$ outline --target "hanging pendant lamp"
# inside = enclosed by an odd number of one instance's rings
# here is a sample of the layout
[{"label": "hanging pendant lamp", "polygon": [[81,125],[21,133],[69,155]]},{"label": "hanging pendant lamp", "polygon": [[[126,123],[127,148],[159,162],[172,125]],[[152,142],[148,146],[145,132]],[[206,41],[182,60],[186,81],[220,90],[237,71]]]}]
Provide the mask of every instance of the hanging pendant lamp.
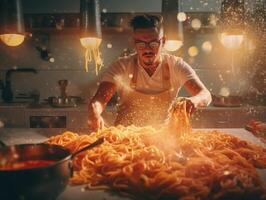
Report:
[{"label": "hanging pendant lamp", "polygon": [[95,70],[96,74],[98,74],[101,67],[103,65],[100,52],[99,49],[102,39],[101,26],[100,13],[100,9],[99,0],[81,0],[80,3],[81,24],[80,29],[81,27],[81,34],[80,41],[82,46],[86,49],[85,54],[85,69],[87,73],[88,71],[88,64],[94,60],[95,66]]},{"label": "hanging pendant lamp", "polygon": [[0,0],[0,39],[8,46],[17,46],[21,44],[24,40],[25,36],[25,31],[24,24],[22,7],[21,0]]},{"label": "hanging pendant lamp", "polygon": [[223,0],[221,7],[220,28],[220,38],[219,38],[221,42],[226,48],[231,49],[235,49],[239,47],[243,41],[244,39],[244,0]]},{"label": "hanging pendant lamp", "polygon": [[177,18],[177,14],[179,13],[180,7],[179,0],[163,0],[162,3],[162,13],[164,21],[164,31],[166,38],[166,42],[164,46],[164,48],[168,51],[175,51],[179,49],[183,44],[183,26],[182,22],[178,21]]}]

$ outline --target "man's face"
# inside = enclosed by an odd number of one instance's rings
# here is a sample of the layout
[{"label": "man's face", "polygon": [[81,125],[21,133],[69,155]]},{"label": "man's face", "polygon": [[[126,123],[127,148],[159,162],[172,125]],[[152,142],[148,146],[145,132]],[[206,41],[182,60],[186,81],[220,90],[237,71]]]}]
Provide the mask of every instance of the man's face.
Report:
[{"label": "man's face", "polygon": [[151,65],[155,63],[159,58],[162,47],[164,42],[164,38],[162,32],[163,31],[159,31],[155,28],[144,28],[142,29],[136,29],[133,34],[133,37],[136,51],[137,51],[140,61],[144,63],[146,65]]}]

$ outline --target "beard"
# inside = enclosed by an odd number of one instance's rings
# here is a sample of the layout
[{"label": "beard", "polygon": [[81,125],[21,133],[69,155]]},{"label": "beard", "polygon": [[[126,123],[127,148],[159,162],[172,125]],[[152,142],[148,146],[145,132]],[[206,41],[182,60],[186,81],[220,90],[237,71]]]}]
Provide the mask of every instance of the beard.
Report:
[{"label": "beard", "polygon": [[153,52],[146,52],[142,54],[142,59],[144,64],[146,65],[150,65],[154,64],[154,63],[156,56]]}]

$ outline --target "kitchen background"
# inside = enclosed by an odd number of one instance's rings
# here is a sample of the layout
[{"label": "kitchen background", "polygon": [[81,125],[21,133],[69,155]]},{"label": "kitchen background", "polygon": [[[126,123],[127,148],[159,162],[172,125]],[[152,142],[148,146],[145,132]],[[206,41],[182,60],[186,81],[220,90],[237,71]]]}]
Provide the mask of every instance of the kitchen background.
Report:
[{"label": "kitchen background", "polygon": [[[134,15],[140,13],[161,13],[162,0],[100,0],[103,39],[100,49],[104,64],[99,76],[95,75],[94,64],[89,64],[89,72],[85,72],[84,65],[84,50],[80,44],[78,30],[79,23],[78,16],[80,5],[78,0],[48,0],[44,1],[38,0],[22,0],[26,30],[29,34],[21,45],[16,47],[8,47],[0,42],[0,77],[2,89],[5,85],[5,77],[8,69],[28,68],[36,69],[38,73],[25,73],[17,72],[11,74],[12,89],[16,97],[22,93],[28,96],[32,94],[40,94],[40,102],[51,96],[60,96],[60,91],[58,85],[58,80],[67,79],[69,83],[66,90],[69,95],[78,96],[88,99],[93,96],[97,88],[99,78],[102,72],[107,69],[109,64],[119,56],[125,55],[132,51],[131,36],[127,21]],[[181,0],[181,12],[185,12],[188,17],[184,24],[184,44],[181,49],[173,53],[184,58],[194,68],[201,79],[214,95],[235,95],[253,98],[252,104],[265,105],[265,77],[260,76],[261,70],[265,69],[266,60],[265,55],[265,13],[266,5],[265,0],[245,0],[246,28],[247,35],[239,48],[234,50],[229,50],[221,44],[218,38],[219,34],[219,15],[221,11],[221,0]],[[193,19],[199,19],[201,25],[193,28],[192,23]],[[46,48],[48,54],[42,54],[39,48]],[[14,98],[17,102],[23,100],[20,98]],[[187,95],[182,90],[180,95]],[[258,76],[263,80],[260,82]]]}]

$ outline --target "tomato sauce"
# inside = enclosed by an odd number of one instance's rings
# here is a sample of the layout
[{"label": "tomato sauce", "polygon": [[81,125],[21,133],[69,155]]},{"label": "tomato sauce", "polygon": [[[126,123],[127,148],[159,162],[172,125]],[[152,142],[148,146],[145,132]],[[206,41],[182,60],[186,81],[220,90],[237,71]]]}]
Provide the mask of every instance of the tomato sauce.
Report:
[{"label": "tomato sauce", "polygon": [[3,166],[0,166],[0,170],[18,170],[29,169],[43,167],[47,166],[55,162],[56,161],[50,160],[29,160],[25,161],[20,161],[12,163],[9,163]]}]

